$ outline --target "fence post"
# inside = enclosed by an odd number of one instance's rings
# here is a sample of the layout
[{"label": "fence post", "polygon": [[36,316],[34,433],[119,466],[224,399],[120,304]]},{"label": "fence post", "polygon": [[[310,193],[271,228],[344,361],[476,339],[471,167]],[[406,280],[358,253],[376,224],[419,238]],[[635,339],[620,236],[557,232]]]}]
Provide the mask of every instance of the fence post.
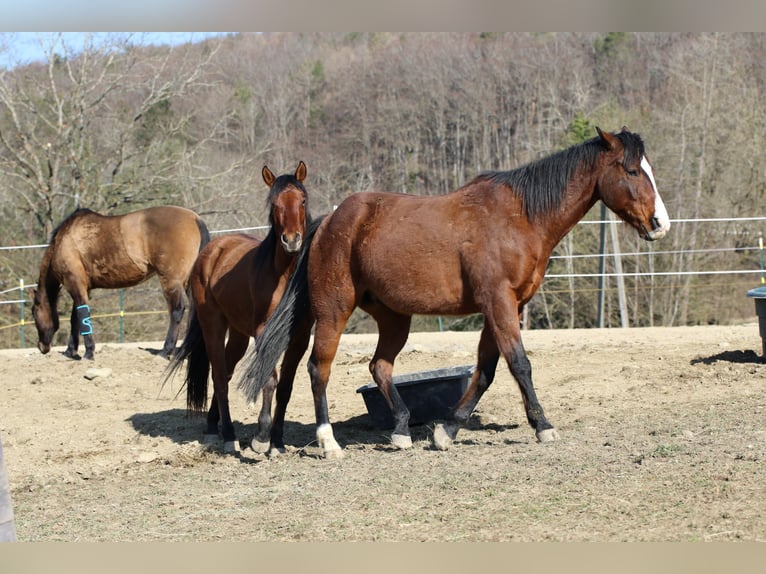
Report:
[{"label": "fence post", "polygon": [[597,324],[599,328],[603,328],[605,324],[604,314],[605,306],[605,269],[606,259],[605,255],[606,239],[606,206],[601,202],[599,242],[599,253],[600,257],[599,266],[598,291],[598,299]]},{"label": "fence post", "polygon": [[119,343],[124,343],[124,298],[125,290],[120,288],[119,297]]},{"label": "fence post", "polygon": [[25,348],[25,299],[24,280],[22,277],[20,280],[20,339],[21,349]]}]

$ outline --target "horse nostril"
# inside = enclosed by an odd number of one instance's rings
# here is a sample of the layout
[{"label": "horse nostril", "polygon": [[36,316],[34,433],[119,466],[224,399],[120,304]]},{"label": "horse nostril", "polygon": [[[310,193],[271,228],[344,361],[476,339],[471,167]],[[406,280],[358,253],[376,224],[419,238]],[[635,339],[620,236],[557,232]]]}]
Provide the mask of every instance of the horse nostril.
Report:
[{"label": "horse nostril", "polygon": [[656,217],[652,217],[650,220],[651,226],[653,231],[659,229],[661,226],[659,219]]},{"label": "horse nostril", "polygon": [[296,233],[292,239],[286,234],[282,234],[281,239],[282,243],[284,247],[287,252],[292,253],[297,252],[301,248],[302,242],[302,236],[300,233]]}]

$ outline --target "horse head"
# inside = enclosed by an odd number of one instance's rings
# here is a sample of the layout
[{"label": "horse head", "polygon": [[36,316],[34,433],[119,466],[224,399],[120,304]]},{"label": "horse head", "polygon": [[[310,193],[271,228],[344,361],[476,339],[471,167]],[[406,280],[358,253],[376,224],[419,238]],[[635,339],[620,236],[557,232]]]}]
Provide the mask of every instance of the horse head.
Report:
[{"label": "horse head", "polygon": [[670,222],[667,211],[657,189],[652,168],[645,154],[643,143],[638,135],[630,132],[624,126],[621,132],[613,135],[596,127],[599,137],[607,155],[606,164],[599,177],[597,185],[598,191],[603,202],[622,219],[636,230],[642,238],[651,241],[659,239],[666,235],[670,227]]},{"label": "horse head", "polygon": [[59,319],[58,314],[55,308],[52,304],[45,289],[34,289],[34,294],[32,312],[38,333],[38,348],[43,354],[47,354],[50,350],[53,337],[59,327]]},{"label": "horse head", "polygon": [[269,196],[270,206],[270,220],[273,231],[279,239],[285,251],[291,254],[297,253],[300,249],[306,233],[307,223],[309,219],[307,201],[307,194],[302,182],[306,179],[307,168],[304,162],[300,161],[294,175],[282,175],[276,178],[267,166],[263,167],[262,174],[264,181],[270,188]]}]

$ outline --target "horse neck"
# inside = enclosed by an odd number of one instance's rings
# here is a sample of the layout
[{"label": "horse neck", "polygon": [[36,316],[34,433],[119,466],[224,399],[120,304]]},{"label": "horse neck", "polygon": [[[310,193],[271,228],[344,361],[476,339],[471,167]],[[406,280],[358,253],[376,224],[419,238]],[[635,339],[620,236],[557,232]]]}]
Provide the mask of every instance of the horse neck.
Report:
[{"label": "horse neck", "polygon": [[554,248],[584,217],[596,203],[599,198],[596,191],[597,175],[591,174],[583,177],[575,174],[564,193],[564,197],[559,207],[554,213],[541,217],[536,224],[541,230],[542,234],[550,240],[550,251]]},{"label": "horse neck", "polygon": [[276,234],[275,238],[273,264],[275,272],[278,277],[290,275],[294,269],[297,259],[297,254],[291,254],[286,252],[278,238],[280,236]]},{"label": "horse neck", "polygon": [[45,255],[38,281],[38,285],[39,299],[42,309],[52,315],[57,312],[57,304],[61,288],[61,283],[52,271],[51,262],[51,255],[52,251],[49,250]]},{"label": "horse neck", "polygon": [[278,278],[291,272],[294,265],[295,256],[285,252],[280,240],[281,234],[281,228],[272,222],[271,228],[258,249],[258,266],[269,266],[274,277]]}]

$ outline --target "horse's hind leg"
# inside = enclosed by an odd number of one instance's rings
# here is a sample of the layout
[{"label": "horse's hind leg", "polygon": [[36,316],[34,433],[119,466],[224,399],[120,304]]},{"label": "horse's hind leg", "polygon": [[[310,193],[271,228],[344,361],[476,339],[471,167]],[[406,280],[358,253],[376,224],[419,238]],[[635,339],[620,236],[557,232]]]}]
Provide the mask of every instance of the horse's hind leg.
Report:
[{"label": "horse's hind leg", "polygon": [[315,410],[317,442],[322,449],[324,457],[330,459],[338,459],[344,456],[342,449],[335,439],[329,417],[326,393],[332,364],[347,317],[338,322],[334,320],[323,324],[317,321],[312,352],[308,362],[308,367]]},{"label": "horse's hind leg", "polygon": [[181,322],[184,314],[186,305],[184,297],[184,291],[181,285],[168,286],[161,279],[164,295],[167,303],[169,316],[169,325],[166,337],[160,355],[166,358],[170,358],[175,350]]},{"label": "horse's hind leg", "polygon": [[406,405],[392,381],[394,361],[408,339],[411,317],[397,314],[387,309],[376,308],[370,310],[378,325],[379,335],[376,351],[369,365],[370,371],[383,397],[391,410],[395,424],[391,439],[394,446],[403,449],[410,448],[412,444],[409,426],[410,413]]},{"label": "horse's hind leg", "polygon": [[284,437],[284,424],[287,406],[291,397],[296,370],[308,347],[310,339],[312,321],[307,314],[303,323],[291,340],[282,361],[276,392],[276,404],[271,431],[269,454],[273,455],[285,452]]},{"label": "horse's hind leg", "polygon": [[471,383],[453,410],[451,417],[442,423],[435,424],[433,439],[435,447],[440,450],[447,450],[455,439],[459,428],[465,425],[480,399],[494,380],[497,365],[500,355],[491,329],[486,321],[481,333],[478,351],[477,367],[472,377]]},{"label": "horse's hind leg", "polygon": [[[224,443],[224,452],[235,452],[238,448],[236,437],[230,411],[228,398],[229,384],[234,368],[245,352],[250,338],[235,331],[229,329],[229,335],[225,348],[214,354],[209,352],[214,390],[214,401],[217,405],[220,419],[221,433]],[[223,337],[218,338],[222,344]]]}]

